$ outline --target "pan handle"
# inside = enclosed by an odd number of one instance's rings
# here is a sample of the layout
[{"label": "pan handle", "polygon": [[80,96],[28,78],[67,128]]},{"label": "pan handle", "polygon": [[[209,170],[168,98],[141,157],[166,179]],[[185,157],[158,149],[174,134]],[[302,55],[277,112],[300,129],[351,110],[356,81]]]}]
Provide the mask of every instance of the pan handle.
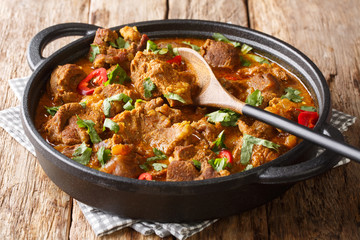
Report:
[{"label": "pan handle", "polygon": [[85,36],[93,33],[99,28],[98,26],[84,23],[66,23],[62,24],[58,24],[47,28],[42,30],[33,37],[29,44],[27,52],[27,60],[29,65],[32,70],[34,70],[46,59],[42,55],[42,53],[47,44],[59,38],[69,36]]},{"label": "pan handle", "polygon": [[[259,183],[268,184],[275,184],[292,183],[308,179],[325,172],[334,166],[339,162],[342,157],[335,153],[330,150],[325,149],[323,152],[314,158],[308,160],[300,163],[288,166],[276,167],[270,167],[263,172],[259,176]],[[326,123],[323,129],[324,133],[335,139],[339,141],[344,141],[344,138],[341,132],[337,129],[329,124]]]}]

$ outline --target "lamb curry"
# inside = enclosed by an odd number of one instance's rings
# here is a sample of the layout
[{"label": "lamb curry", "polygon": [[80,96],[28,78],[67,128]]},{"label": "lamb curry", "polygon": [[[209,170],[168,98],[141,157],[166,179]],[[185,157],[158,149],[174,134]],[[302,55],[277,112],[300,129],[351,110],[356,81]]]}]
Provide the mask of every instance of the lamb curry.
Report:
[{"label": "lamb curry", "polygon": [[178,47],[189,47],[199,52],[208,63],[223,87],[240,100],[292,120],[309,127],[313,127],[318,117],[312,98],[298,79],[275,63],[255,53],[251,46],[231,41],[219,33],[214,33],[213,39],[200,39],[178,38],[150,40],[148,36],[139,32],[136,27],[125,27],[117,31],[106,29],[98,29],[93,42],[89,47],[89,54],[76,62],[58,66],[52,73],[46,89],[37,107],[36,127],[45,139],[57,150],[71,159],[89,167],[106,173],[144,180],[169,181],[188,181],[214,178],[248,170],[275,159],[297,145],[301,140],[294,136],[256,120],[238,114],[227,109],[217,109],[193,105],[193,100],[199,90],[196,79],[188,65],[177,52]]}]

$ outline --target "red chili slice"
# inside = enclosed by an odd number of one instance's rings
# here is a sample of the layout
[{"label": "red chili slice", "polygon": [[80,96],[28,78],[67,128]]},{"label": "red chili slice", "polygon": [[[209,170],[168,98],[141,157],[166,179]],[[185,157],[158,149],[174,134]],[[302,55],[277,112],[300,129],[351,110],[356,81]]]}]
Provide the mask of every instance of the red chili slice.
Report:
[{"label": "red chili slice", "polygon": [[148,181],[152,180],[152,175],[148,173],[143,173],[137,178],[140,180],[148,180]]},{"label": "red chili slice", "polygon": [[229,150],[225,149],[224,149],[222,150],[221,150],[218,156],[220,158],[226,158],[228,159],[228,163],[232,163],[233,162],[233,158],[231,152]]},{"label": "red chili slice", "polygon": [[95,78],[98,77],[98,78],[93,81],[95,84],[100,85],[106,82],[108,78],[107,77],[107,73],[105,68],[98,68],[90,73],[89,75],[78,84],[77,89],[78,93],[82,95],[91,95],[94,91],[94,89],[90,89],[88,86],[90,81]]},{"label": "red chili slice", "polygon": [[305,126],[310,128],[314,128],[315,125],[319,117],[319,116],[317,112],[306,111],[298,109],[297,110],[301,111],[298,117],[298,123]]},{"label": "red chili slice", "polygon": [[173,58],[169,60],[167,60],[167,63],[171,63],[169,64],[175,63],[179,65],[181,64],[181,61],[182,59],[180,55],[178,55]]}]

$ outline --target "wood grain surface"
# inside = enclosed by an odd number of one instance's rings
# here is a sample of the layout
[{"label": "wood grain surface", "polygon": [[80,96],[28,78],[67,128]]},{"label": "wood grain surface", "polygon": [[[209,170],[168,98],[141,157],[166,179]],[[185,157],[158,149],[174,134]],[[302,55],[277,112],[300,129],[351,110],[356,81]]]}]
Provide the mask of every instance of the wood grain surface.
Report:
[{"label": "wood grain surface", "polygon": [[[262,31],[284,40],[302,51],[314,61],[323,73],[330,87],[334,108],[335,108],[360,118],[360,21],[357,20],[360,13],[360,5],[358,0],[335,1],[307,0],[302,1],[282,0],[221,0],[217,1],[141,0],[67,0],[63,1],[53,0],[42,1],[30,0],[2,0],[0,7],[0,52],[2,57],[0,61],[1,76],[0,110],[19,105],[6,80],[30,75],[31,71],[26,62],[26,48],[30,40],[38,31],[55,24],[67,22],[83,22],[108,27],[140,21],[171,18],[212,20],[232,23]],[[360,239],[360,164],[350,163],[319,176],[297,184],[283,195],[267,204],[247,212],[222,219],[188,239]],[[0,222],[0,239],[97,239],[91,228],[74,200],[55,186],[46,176],[34,157],[4,131],[0,128]],[[143,236],[130,228],[126,228],[101,239],[161,239],[155,235]],[[358,120],[345,135],[348,142],[360,148],[360,125]],[[48,56],[57,49],[76,38],[69,37],[55,41],[47,46],[43,56]]]}]

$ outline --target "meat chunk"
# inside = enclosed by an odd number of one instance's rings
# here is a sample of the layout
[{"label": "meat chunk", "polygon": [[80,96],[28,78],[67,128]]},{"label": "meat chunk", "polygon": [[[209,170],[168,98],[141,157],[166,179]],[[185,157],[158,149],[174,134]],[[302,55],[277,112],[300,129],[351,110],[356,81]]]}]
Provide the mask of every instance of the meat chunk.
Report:
[{"label": "meat chunk", "polygon": [[144,138],[147,142],[149,142],[152,147],[155,147],[163,151],[166,155],[171,155],[174,150],[174,149],[177,145],[181,145],[184,141],[192,135],[193,131],[194,131],[189,122],[183,121],[185,122],[180,123],[176,123],[171,126],[172,127],[166,128],[158,129],[152,132],[148,135],[145,135]]},{"label": "meat chunk", "polygon": [[195,145],[190,145],[186,146],[176,146],[174,149],[174,158],[177,160],[189,160],[196,154],[196,150],[194,146]]},{"label": "meat chunk", "polygon": [[141,168],[139,167],[144,161],[143,157],[133,152],[127,155],[115,155],[101,168],[98,170],[108,173],[124,177],[133,178],[137,178],[142,172]]},{"label": "meat chunk", "polygon": [[122,112],[114,117],[113,120],[115,122],[119,124],[117,125],[123,126],[118,133],[123,139],[125,143],[137,143],[141,140],[151,132],[159,128],[162,129],[169,127],[173,124],[172,123],[169,118],[168,118],[159,112],[155,110],[158,107],[162,106],[164,103],[161,98],[157,98],[147,102],[141,102],[135,104],[135,108],[131,111],[126,111]]},{"label": "meat chunk", "polygon": [[264,73],[266,74],[258,74],[250,78],[247,82],[248,86],[254,90],[258,89],[259,90],[261,91],[263,97],[264,97],[263,101],[263,105],[265,105],[266,106],[271,99],[281,96],[283,90],[280,85],[278,81],[273,75],[269,73]]},{"label": "meat chunk", "polygon": [[136,27],[132,27],[126,26],[122,28],[121,27],[120,32],[123,37],[125,41],[136,42],[140,42],[141,38],[141,34],[140,33],[137,29]]},{"label": "meat chunk", "polygon": [[44,129],[46,132],[50,142],[59,144],[60,143],[67,145],[71,145],[89,141],[89,136],[85,128],[80,128],[77,123],[77,116],[81,119],[90,120],[95,123],[94,129],[95,127],[96,132],[101,133],[102,129],[103,115],[99,112],[93,111],[89,108],[84,109],[80,104],[76,103],[69,103],[60,107],[54,117],[52,118],[45,124]]},{"label": "meat chunk", "polygon": [[227,68],[232,69],[240,63],[240,60],[238,51],[233,45],[226,43],[209,39],[207,39],[203,46],[201,48],[201,54],[209,65],[213,67]]},{"label": "meat chunk", "polygon": [[127,70],[129,69],[130,62],[128,58],[128,51],[125,49],[118,49],[111,47],[110,47],[106,50],[106,54],[98,54],[95,58],[94,62],[93,63],[94,68],[97,68],[106,67],[118,64],[124,69]]},{"label": "meat chunk", "polygon": [[[137,90],[142,96],[143,98],[148,99],[145,95],[144,82],[149,78],[157,88],[152,91],[152,97],[157,97],[171,93],[176,94],[182,98],[185,102],[185,104],[193,104],[192,97],[197,88],[193,87],[195,83],[195,77],[193,74],[176,70],[171,64],[164,61],[164,56],[158,56],[151,52],[148,53],[138,52],[131,64],[130,71],[131,69],[131,78]],[[170,106],[182,105],[180,101],[168,99]]]},{"label": "meat chunk", "polygon": [[148,38],[145,34],[141,34],[138,32],[136,27],[131,27],[125,26],[124,28],[120,29],[120,33],[124,39],[127,43],[125,47],[118,48],[117,41],[119,37],[118,33],[109,29],[98,29],[94,40],[93,45],[96,45],[99,49],[99,54],[97,54],[93,62],[93,66],[96,68],[100,68],[103,67],[107,68],[113,65],[119,64],[125,71],[129,70],[131,60],[133,59],[137,51],[143,50],[146,46]]},{"label": "meat chunk", "polygon": [[167,169],[167,174],[166,181],[189,181],[193,180],[199,176],[200,174],[191,161],[181,161],[173,160],[169,165]]},{"label": "meat chunk", "polygon": [[80,82],[82,80],[88,75],[84,72],[82,68],[74,64],[67,64],[62,66],[59,66],[52,72],[50,80],[50,90],[51,94],[54,98],[54,101],[60,103],[78,102],[81,98],[81,95],[77,93],[77,86]]},{"label": "meat chunk", "polygon": [[84,108],[80,104],[76,103],[69,103],[60,107],[55,116],[48,121],[45,125],[44,129],[47,133],[50,142],[55,143],[62,143],[70,145],[83,142],[81,141],[83,140],[87,142],[88,138],[84,131],[66,131],[72,128],[73,123],[65,132],[65,141],[63,141],[63,137],[62,133],[65,127],[69,125],[69,119],[76,114],[81,114],[85,112]]},{"label": "meat chunk", "polygon": [[107,48],[108,47],[110,42],[116,42],[116,40],[118,37],[118,36],[117,32],[109,29],[105,29],[99,28],[96,32],[93,44],[95,44],[99,47],[100,53],[105,53]]}]

